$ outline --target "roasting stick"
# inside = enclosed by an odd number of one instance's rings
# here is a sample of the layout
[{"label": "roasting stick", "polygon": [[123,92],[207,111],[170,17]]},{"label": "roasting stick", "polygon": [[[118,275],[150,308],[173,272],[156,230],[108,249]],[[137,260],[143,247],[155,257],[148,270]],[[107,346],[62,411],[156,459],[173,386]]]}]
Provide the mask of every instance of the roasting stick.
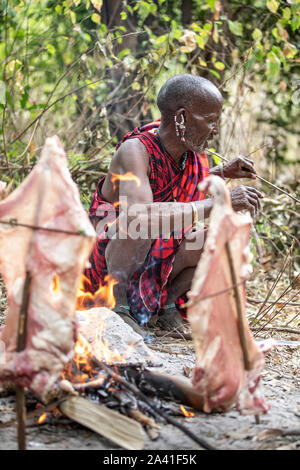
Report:
[{"label": "roasting stick", "polygon": [[[29,263],[32,253],[32,252],[37,231],[33,230],[29,241],[26,262],[26,271],[21,306],[19,316],[17,343],[17,352],[21,352],[26,348],[27,330],[28,307],[30,296],[30,288],[32,279],[29,267]],[[26,450],[26,413],[25,394],[24,387],[17,385],[16,390],[16,414],[17,422],[18,444],[19,450]],[[34,218],[34,225],[38,226],[45,192],[46,183],[45,178],[42,178],[39,186]]]},{"label": "roasting stick", "polygon": [[[244,366],[246,371],[251,370],[251,365],[248,348],[247,347],[247,343],[244,325],[243,319],[242,308],[241,300],[239,290],[237,284],[237,278],[234,265],[232,254],[229,242],[226,242],[225,247],[227,255],[229,265],[235,300],[237,312],[238,322],[238,327],[240,340],[243,354]],[[260,423],[260,418],[258,413],[255,416],[256,425]]]},{"label": "roasting stick", "polygon": [[[27,315],[29,299],[29,295],[31,280],[31,276],[29,271],[26,271],[25,283],[24,284],[22,302],[19,317],[18,329],[17,346],[17,352],[21,352],[25,349],[26,341],[27,319]],[[16,388],[16,415],[17,419],[18,439],[18,446],[19,450],[26,450],[26,415],[25,398],[24,387],[17,385]]]},{"label": "roasting stick", "polygon": [[[259,175],[255,174],[255,177],[260,180],[267,184],[276,190],[286,195],[295,201],[295,202],[300,203],[300,200],[286,191],[272,183],[265,179]],[[225,162],[229,162],[229,160],[216,152],[209,149],[205,149],[205,151],[215,155]],[[251,152],[248,156],[255,152],[256,151],[260,149],[256,149],[255,151]]]}]

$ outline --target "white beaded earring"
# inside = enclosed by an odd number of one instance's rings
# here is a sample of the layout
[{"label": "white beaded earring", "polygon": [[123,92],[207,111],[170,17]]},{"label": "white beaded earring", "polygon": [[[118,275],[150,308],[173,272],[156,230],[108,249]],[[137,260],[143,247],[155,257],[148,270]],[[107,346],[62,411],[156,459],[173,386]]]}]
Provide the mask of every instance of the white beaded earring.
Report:
[{"label": "white beaded earring", "polygon": [[175,126],[176,135],[179,137],[180,135],[179,129],[182,130],[186,129],[185,128],[184,123],[184,117],[182,113],[181,115],[181,122],[177,122],[176,116],[174,116]]}]

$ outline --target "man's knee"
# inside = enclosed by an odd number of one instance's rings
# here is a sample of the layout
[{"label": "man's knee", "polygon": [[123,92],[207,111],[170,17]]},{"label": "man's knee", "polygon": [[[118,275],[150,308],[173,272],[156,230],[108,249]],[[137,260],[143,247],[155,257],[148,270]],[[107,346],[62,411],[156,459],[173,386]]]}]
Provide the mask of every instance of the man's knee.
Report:
[{"label": "man's knee", "polygon": [[125,282],[142,266],[144,262],[151,246],[151,240],[141,240],[123,239],[121,240],[110,240],[106,248],[105,256],[108,272],[111,274],[117,274],[119,279],[121,279]]}]

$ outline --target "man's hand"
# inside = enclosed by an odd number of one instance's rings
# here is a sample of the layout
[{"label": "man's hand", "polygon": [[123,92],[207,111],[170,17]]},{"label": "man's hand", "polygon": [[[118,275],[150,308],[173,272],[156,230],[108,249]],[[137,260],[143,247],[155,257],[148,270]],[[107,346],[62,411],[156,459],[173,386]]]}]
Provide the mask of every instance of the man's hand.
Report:
[{"label": "man's hand", "polygon": [[233,179],[240,178],[248,178],[255,179],[255,175],[256,173],[254,167],[254,162],[246,157],[241,156],[237,156],[231,160],[223,166],[223,171],[224,177]]},{"label": "man's hand", "polygon": [[255,216],[258,210],[261,206],[260,202],[260,198],[263,198],[263,194],[254,188],[246,186],[240,185],[230,191],[232,206],[235,211],[245,210],[249,210],[252,216]]}]

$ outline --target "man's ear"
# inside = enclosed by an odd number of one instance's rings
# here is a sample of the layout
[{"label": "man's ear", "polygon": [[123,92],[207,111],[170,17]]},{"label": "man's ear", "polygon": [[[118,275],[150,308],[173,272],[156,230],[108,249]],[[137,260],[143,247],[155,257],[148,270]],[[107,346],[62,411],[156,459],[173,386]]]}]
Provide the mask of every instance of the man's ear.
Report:
[{"label": "man's ear", "polygon": [[175,115],[176,119],[176,122],[179,124],[185,124],[186,120],[186,113],[185,108],[180,108],[180,109],[176,111]]}]

